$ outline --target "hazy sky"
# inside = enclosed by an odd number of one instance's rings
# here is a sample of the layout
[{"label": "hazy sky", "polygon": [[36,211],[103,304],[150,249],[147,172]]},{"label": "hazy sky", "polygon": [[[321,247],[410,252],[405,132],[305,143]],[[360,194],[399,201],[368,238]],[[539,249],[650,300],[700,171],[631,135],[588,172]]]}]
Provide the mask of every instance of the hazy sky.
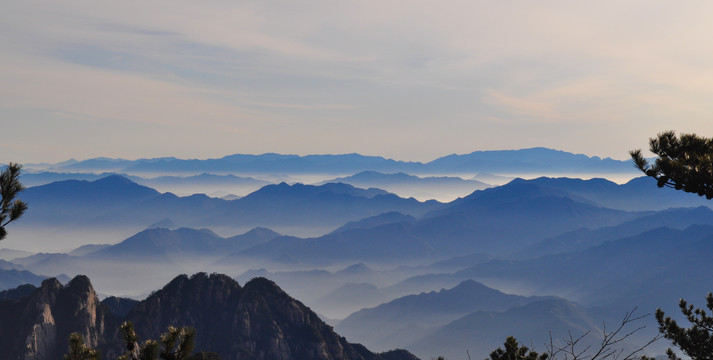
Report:
[{"label": "hazy sky", "polygon": [[360,153],[422,162],[452,153],[544,146],[574,152],[625,159],[629,149],[647,146],[647,138],[669,128],[713,137],[713,1],[632,1],[350,1],[181,1],[55,1],[3,1],[0,25],[0,161],[47,162],[103,156],[130,158],[167,156],[206,158],[238,153]]}]

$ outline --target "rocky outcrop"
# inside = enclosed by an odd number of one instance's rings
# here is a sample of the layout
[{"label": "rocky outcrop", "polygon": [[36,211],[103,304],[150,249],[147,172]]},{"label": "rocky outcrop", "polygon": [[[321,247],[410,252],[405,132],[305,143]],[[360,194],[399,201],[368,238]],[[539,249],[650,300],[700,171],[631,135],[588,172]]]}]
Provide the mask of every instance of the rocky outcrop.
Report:
[{"label": "rocky outcrop", "polygon": [[224,360],[283,360],[304,359],[327,360],[413,360],[414,356],[403,350],[376,355],[361,345],[350,343],[336,333],[305,305],[289,296],[270,280],[259,278],[251,280],[242,287],[233,279],[225,275],[200,273],[190,277],[183,275],[177,277],[164,287],[136,305],[122,318],[111,313],[106,305],[100,303],[88,279],[84,276],[75,277],[66,287],[54,279],[46,280],[33,294],[19,301],[0,302],[0,359],[59,359],[67,348],[67,338],[71,332],[80,332],[89,346],[102,350],[105,359],[112,359],[123,352],[123,342],[117,330],[122,321],[132,321],[139,339],[158,339],[168,326],[188,326],[197,329],[196,349],[217,353]]},{"label": "rocky outcrop", "polygon": [[126,318],[134,323],[138,334],[143,337],[156,338],[170,325],[179,326],[190,326],[197,329],[196,348],[218,352],[224,360],[263,359],[287,360],[291,359],[340,360],[355,359],[381,359],[379,355],[374,354],[362,347],[353,345],[338,335],[313,312],[300,302],[289,296],[272,281],[262,278],[253,279],[241,287],[230,276],[200,273],[190,277],[183,275],[176,278],[163,288],[150,296],[130,311]]},{"label": "rocky outcrop", "polygon": [[100,306],[99,300],[88,278],[84,276],[77,276],[64,287],[54,278],[45,280],[35,292],[20,300],[6,300],[0,304],[0,345],[5,359],[52,360],[60,358],[67,348],[67,339],[72,332],[77,332],[83,335],[87,344],[93,347],[103,346],[106,336],[106,330],[114,328],[117,324],[105,307]]}]

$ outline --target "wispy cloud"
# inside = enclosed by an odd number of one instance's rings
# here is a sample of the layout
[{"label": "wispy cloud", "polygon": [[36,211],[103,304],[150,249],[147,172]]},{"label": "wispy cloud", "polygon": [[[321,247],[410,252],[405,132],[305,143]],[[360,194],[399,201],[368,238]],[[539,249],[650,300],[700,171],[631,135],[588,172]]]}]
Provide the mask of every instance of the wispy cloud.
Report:
[{"label": "wispy cloud", "polygon": [[[141,156],[178,153],[209,154],[274,151],[296,153],[352,152],[377,153],[391,157],[427,160],[438,155],[490,147],[513,148],[540,145],[596,155],[618,157],[659,131],[672,128],[712,135],[713,49],[708,44],[713,4],[638,0],[623,2],[512,1],[508,2],[450,0],[446,2],[386,0],[377,2],[316,0],[307,2],[161,0],[148,2],[131,0],[116,2],[26,0],[4,4],[0,17],[0,120],[8,123],[13,113],[48,127],[75,117],[74,126],[94,122],[102,125],[83,129],[84,135],[111,145],[118,136]],[[91,143],[78,140],[77,129],[58,127],[56,133],[68,142],[54,141],[50,152],[43,146],[3,149],[3,156],[40,162],[50,153],[56,161],[94,151]],[[614,132],[606,146],[582,137]],[[28,144],[38,141],[30,130],[21,141]],[[121,141],[111,150],[121,156]],[[193,140],[196,133],[212,140]]]}]

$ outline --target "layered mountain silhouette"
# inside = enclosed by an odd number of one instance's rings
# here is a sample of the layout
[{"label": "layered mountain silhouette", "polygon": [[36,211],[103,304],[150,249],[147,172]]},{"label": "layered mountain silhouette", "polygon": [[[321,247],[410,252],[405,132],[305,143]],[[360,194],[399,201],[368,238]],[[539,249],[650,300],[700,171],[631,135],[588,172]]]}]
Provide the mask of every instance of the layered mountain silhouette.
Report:
[{"label": "layered mountain silhouette", "polygon": [[273,154],[251,155],[237,154],[215,159],[198,160],[194,159],[178,159],[173,157],[133,160],[98,158],[80,161],[71,161],[49,166],[56,171],[100,172],[153,173],[311,173],[333,174],[356,173],[364,171],[422,173],[502,172],[507,173],[577,172],[588,173],[606,172],[615,173],[634,173],[629,162],[570,153],[541,147],[520,150],[480,151],[459,155],[455,154],[442,157],[427,163],[399,161],[376,156],[366,156],[358,154],[328,155],[311,155],[305,156]]},{"label": "layered mountain silhouette", "polygon": [[346,224],[334,230],[332,233],[336,233],[354,229],[367,229],[382,225],[399,222],[412,223],[416,221],[414,217],[409,215],[405,215],[394,211],[366,218],[356,221],[349,222]]},{"label": "layered mountain silhouette", "polygon": [[[318,298],[331,292],[336,288],[348,283],[353,283],[359,281],[371,284],[383,285],[391,282],[399,278],[387,272],[379,271],[374,270],[362,263],[357,263],[337,271],[329,271],[321,269],[284,271],[269,271],[263,268],[250,270],[243,273],[235,278],[241,282],[246,282],[255,277],[265,277],[274,281],[291,294],[293,294],[307,303],[311,303]],[[337,304],[338,308],[344,304]]]},{"label": "layered mountain silhouette", "polygon": [[505,310],[514,306],[524,304],[534,299],[521,296],[506,294],[468,279],[451,289],[405,296],[375,307],[358,311],[349,316],[337,325],[337,330],[348,336],[376,348],[383,348],[399,343],[404,345],[409,344],[438,326],[442,326],[467,314],[481,310]]},{"label": "layered mountain silhouette", "polygon": [[589,311],[570,301],[555,297],[529,297],[506,294],[472,280],[467,280],[450,289],[402,297],[376,307],[358,311],[337,324],[336,330],[375,349],[397,346],[405,346],[421,357],[444,355],[450,358],[460,358],[468,351],[476,356],[486,354],[501,345],[507,336],[516,336],[519,340],[529,344],[539,344],[541,352],[550,333],[557,340],[571,333],[576,336],[592,331],[591,335],[579,345],[600,341],[601,330]]},{"label": "layered mountain silhouette", "polygon": [[224,238],[207,229],[198,230],[187,228],[181,228],[174,230],[163,228],[152,228],[141,232],[117,244],[99,250],[86,255],[94,259],[98,259],[133,261],[139,260],[164,261],[185,256],[201,256],[222,254],[239,251],[276,238],[282,235],[266,228],[255,228],[243,234],[228,238]]},{"label": "layered mountain silhouette", "polygon": [[[37,254],[0,263],[0,290],[24,283],[39,285],[44,277],[33,274],[90,274],[98,290],[118,280],[92,274],[97,268],[137,289],[132,295],[145,293],[180,272],[229,270],[231,275],[262,267],[238,276],[243,288],[220,276],[180,277],[139,304],[116,297],[97,306],[93,316],[107,324],[132,318],[143,327],[142,337],[156,337],[172,320],[185,320],[188,324],[212,323],[224,330],[205,330],[209,338],[201,340],[202,349],[216,351],[216,339],[239,334],[256,337],[225,351],[249,358],[258,345],[272,346],[271,354],[311,354],[318,349],[343,349],[342,356],[376,356],[332,337],[309,315],[301,314],[302,307],[278,295],[255,295],[274,288],[275,282],[333,320],[368,305],[339,323],[337,329],[352,341],[364,341],[370,349],[383,350],[399,345],[411,348],[420,356],[463,358],[466,349],[482,357],[512,334],[525,344],[541,344],[540,336],[552,331],[593,329],[589,307],[620,314],[638,305],[646,314],[659,307],[676,314],[678,298],[699,299],[713,287],[709,272],[713,241],[713,211],[705,201],[689,194],[658,188],[645,177],[620,185],[602,179],[582,180],[559,178],[517,179],[505,185],[481,190],[446,204],[404,199],[380,189],[361,189],[344,183],[328,183],[320,186],[284,183],[266,186],[240,199],[231,201],[199,195],[185,197],[160,193],[117,175],[94,181],[65,181],[27,189],[21,198],[31,204],[22,225],[55,224],[74,226],[130,224],[146,229],[114,245],[87,246],[66,254]],[[62,291],[82,283],[64,286],[49,282],[38,289],[27,287],[0,292],[0,298],[15,307],[5,313],[13,323],[22,323],[21,313],[43,309],[29,317],[36,320],[15,334],[55,334],[55,344],[66,342],[64,325],[52,327],[64,315],[55,315],[54,305],[26,302],[38,291],[37,299],[63,299]],[[329,229],[313,237],[285,236],[266,228],[273,226],[323,226]],[[110,355],[116,334],[85,332],[96,339],[94,344]],[[553,297],[533,298],[498,292],[470,279],[510,292],[560,296],[583,305]],[[255,230],[228,239],[208,229],[222,233],[233,225]],[[281,315],[264,315],[263,306],[283,306]],[[47,353],[46,341],[20,348]],[[286,341],[299,338],[320,345],[290,346]],[[302,325],[283,325],[278,318],[304,319]],[[235,318],[219,319],[212,309],[229,311]],[[73,313],[72,307],[56,300],[63,308]],[[452,164],[468,165],[455,156]],[[288,160],[275,155],[275,164]],[[238,320],[243,328],[232,331]],[[164,166],[179,164],[169,159]],[[271,338],[272,330],[283,335]]]},{"label": "layered mountain silhouette", "polygon": [[[450,358],[462,358],[466,354],[486,354],[502,345],[505,338],[513,335],[521,343],[538,352],[545,352],[551,336],[555,342],[572,335],[577,338],[589,331],[591,332],[578,344],[580,352],[590,346],[594,349],[599,345],[602,324],[595,321],[586,310],[575,303],[558,297],[531,302],[502,311],[477,311],[449,323],[416,340],[407,347],[422,356],[435,352]],[[632,344],[616,344],[622,349],[630,348]]]},{"label": "layered mountain silhouette", "polygon": [[338,335],[315,314],[302,304],[285,293],[271,281],[261,278],[253,279],[242,287],[225,275],[199,273],[190,277],[183,275],[177,277],[164,287],[136,304],[124,315],[112,312],[112,307],[99,301],[88,278],[84,276],[77,276],[64,286],[55,279],[45,280],[40,287],[20,299],[8,299],[0,302],[0,318],[4,320],[0,332],[0,344],[7,359],[30,358],[41,360],[59,359],[67,348],[67,338],[71,332],[80,332],[89,346],[100,349],[106,358],[113,358],[123,352],[123,345],[117,330],[122,321],[134,322],[137,335],[141,338],[157,338],[169,326],[188,326],[197,329],[196,349],[216,352],[225,360],[262,359],[368,359],[372,360],[397,359],[414,359],[413,355],[403,350],[376,355],[361,345],[350,343]]},{"label": "layered mountain silhouette", "polygon": [[[160,231],[144,232],[119,245],[93,252],[95,256],[137,258],[153,252],[160,258],[168,251],[178,254],[222,253],[225,257],[222,264],[253,259],[311,264],[348,263],[363,261],[397,261],[439,259],[478,253],[506,255],[530,249],[534,255],[587,248],[618,234],[632,234],[652,228],[661,219],[682,219],[681,225],[707,221],[704,208],[678,216],[674,210],[659,215],[606,208],[595,202],[594,189],[613,185],[599,180],[576,182],[577,194],[568,191],[569,179],[516,180],[506,185],[479,191],[447,204],[403,199],[376,189],[361,189],[345,184],[327,184],[320,186],[279,184],[269,186],[238,200],[229,201],[197,195],[183,198],[168,194],[161,194],[120,177],[115,176],[92,182],[68,181],[27,189],[27,198],[35,212],[28,212],[29,223],[43,215],[52,218],[46,222],[70,222],[83,217],[102,224],[170,218],[172,223],[247,224],[263,223],[313,225],[342,222],[347,224],[328,234],[312,238],[288,236],[265,238],[261,241],[226,241],[207,231],[188,234],[189,230],[183,230],[185,241],[177,241],[177,233],[162,232],[162,237],[173,237],[170,244],[152,248],[150,244]],[[85,187],[92,196],[81,195]],[[127,196],[117,196],[114,191],[125,192]],[[348,223],[348,219],[362,219]],[[561,188],[554,185],[564,183]]]},{"label": "layered mountain silhouette", "polygon": [[682,230],[661,227],[646,231],[639,234],[605,242],[578,252],[550,255],[524,260],[496,260],[474,266],[453,274],[460,278],[488,278],[503,281],[514,281],[528,285],[539,292],[558,293],[585,304],[596,306],[618,306],[621,311],[635,304],[647,311],[653,311],[658,307],[675,310],[679,298],[693,298],[701,296],[713,288],[713,282],[704,269],[710,268],[709,250],[713,249],[713,225],[694,225]]},{"label": "layered mountain silhouette", "polygon": [[514,252],[511,257],[518,258],[532,258],[550,254],[576,252],[598,245],[602,243],[640,234],[646,231],[664,226],[669,228],[682,230],[695,224],[713,224],[713,211],[708,207],[701,206],[696,208],[673,208],[651,214],[618,225],[591,229],[583,228],[554,237],[545,239],[537,243]]},{"label": "layered mountain silhouette", "polygon": [[34,273],[27,270],[9,269],[0,269],[0,289],[9,289],[14,288],[23,284],[40,284],[46,277],[38,275]]},{"label": "layered mountain silhouette", "polygon": [[637,177],[624,184],[620,185],[605,179],[596,179],[585,180],[569,178],[551,178],[544,177],[526,181],[544,188],[556,189],[577,197],[588,200],[600,206],[611,208],[631,211],[648,210],[661,210],[674,207],[686,207],[711,206],[709,201],[695,194],[688,193],[669,188],[657,188],[655,179],[648,177]]},{"label": "layered mountain silhouette", "polygon": [[[114,245],[92,246],[89,250],[85,246],[68,253],[42,253],[15,259],[11,263],[38,274],[56,275],[65,272],[71,274],[84,273],[90,275],[103,285],[112,284],[120,287],[113,290],[131,291],[123,285],[127,273],[143,274],[146,283],[152,276],[167,273],[184,271],[186,264],[212,261],[233,252],[252,247],[278,237],[282,235],[266,228],[255,228],[243,234],[224,238],[207,229],[199,229],[181,228],[173,230],[162,228],[151,228],[140,232]],[[0,286],[0,290],[20,285],[19,279],[4,286]],[[133,291],[148,291],[145,284],[140,287],[134,286]],[[45,277],[39,277],[39,281],[33,278],[27,279],[29,283],[38,284]],[[106,270],[111,268],[122,269],[120,274]],[[164,283],[160,276],[158,284]],[[149,282],[153,286],[157,286],[155,282]]]},{"label": "layered mountain silhouette", "polygon": [[[395,214],[387,214],[347,225],[332,233],[316,238],[304,239],[293,237],[281,237],[230,257],[234,259],[250,257],[268,259],[285,256],[305,262],[346,261],[413,260],[435,259],[475,253],[504,254],[553,236],[585,227],[592,228],[616,225],[646,214],[604,208],[585,200],[571,196],[566,192],[540,186],[527,181],[513,181],[507,185],[475,192],[467,197],[452,202],[413,221]],[[388,223],[389,217],[393,218],[394,222]]]},{"label": "layered mountain silhouette", "polygon": [[181,197],[168,193],[162,194],[153,189],[139,185],[121,176],[114,175],[91,182],[71,180],[58,182],[26,189],[21,196],[31,206],[23,220],[24,225],[38,225],[87,226],[92,227],[130,225],[148,226],[168,218],[178,225],[201,227],[215,225],[236,227],[243,226],[331,226],[336,227],[347,222],[391,211],[397,211],[415,216],[419,216],[443,205],[434,201],[422,202],[412,199],[404,199],[377,189],[359,189],[347,184],[327,184],[320,186],[279,184],[266,186],[242,198],[230,201],[199,194]]},{"label": "layered mountain silhouette", "polygon": [[230,194],[247,194],[271,183],[267,181],[248,177],[241,177],[230,174],[220,175],[205,173],[188,176],[166,176],[144,177],[118,173],[106,172],[100,174],[75,172],[56,172],[43,171],[39,172],[24,172],[21,176],[21,182],[27,187],[41,186],[54,182],[70,180],[95,181],[110,176],[122,176],[138,184],[160,190],[162,192],[169,192],[180,194],[204,193],[209,194],[217,193]]},{"label": "layered mountain silhouette", "polygon": [[346,177],[342,177],[322,182],[320,183],[340,182],[350,184],[354,186],[365,188],[373,187],[384,189],[404,197],[414,197],[420,199],[430,199],[455,198],[454,194],[462,196],[469,194],[474,191],[483,189],[493,186],[477,180],[465,180],[459,177],[435,176],[431,176],[421,177],[407,174],[402,172],[391,174],[387,174],[374,171],[365,171]]},{"label": "layered mountain silhouette", "polygon": [[[41,186],[28,188],[21,193],[22,199],[28,203],[32,210],[27,212],[23,218],[24,222],[39,222],[43,224],[56,225],[75,224],[82,221],[86,222],[103,216],[119,214],[135,207],[141,203],[160,196],[156,190],[139,185],[121,176],[113,175],[93,181],[67,180]],[[125,221],[126,216],[115,216],[117,222]]]}]

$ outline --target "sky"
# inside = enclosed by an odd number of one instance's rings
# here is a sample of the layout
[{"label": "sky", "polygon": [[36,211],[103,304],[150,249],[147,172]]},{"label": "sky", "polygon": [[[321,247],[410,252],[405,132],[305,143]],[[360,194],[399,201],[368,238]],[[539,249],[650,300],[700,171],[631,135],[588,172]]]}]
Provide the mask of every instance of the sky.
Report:
[{"label": "sky", "polygon": [[713,21],[713,1],[479,1],[311,0],[301,1],[162,1],[4,1],[0,18],[0,162],[54,162],[103,156],[130,159],[169,156],[184,158],[214,158],[236,153],[257,154],[269,152],[296,154],[358,153],[412,161],[429,161],[448,154],[542,146],[586,155],[627,159],[629,149],[648,147],[648,138],[668,129],[713,137]]}]

